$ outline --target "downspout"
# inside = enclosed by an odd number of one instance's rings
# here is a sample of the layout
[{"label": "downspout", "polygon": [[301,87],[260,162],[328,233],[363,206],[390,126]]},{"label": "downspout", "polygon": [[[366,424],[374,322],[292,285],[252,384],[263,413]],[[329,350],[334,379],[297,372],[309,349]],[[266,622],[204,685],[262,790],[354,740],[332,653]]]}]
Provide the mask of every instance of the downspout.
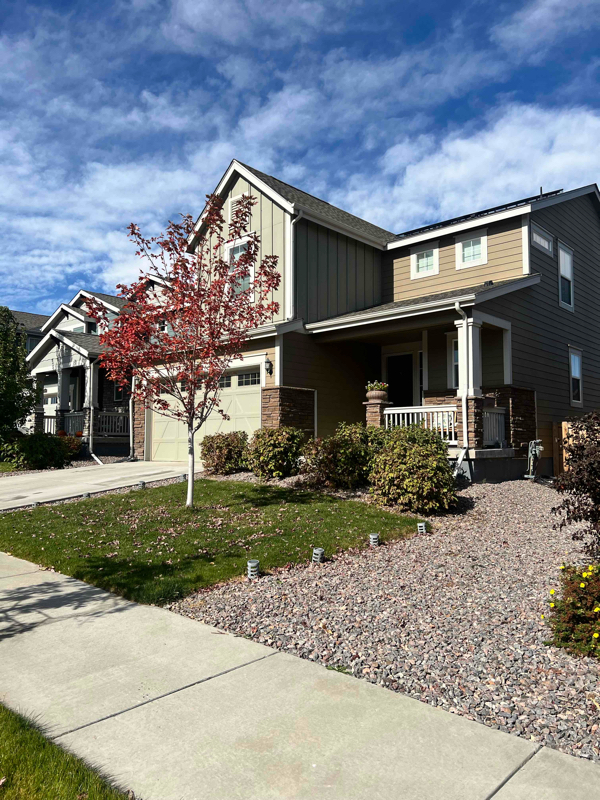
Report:
[{"label": "downspout", "polygon": [[291,222],[291,262],[289,272],[292,283],[291,288],[291,312],[290,319],[295,319],[296,313],[295,269],[295,225],[303,216],[303,211],[301,208]]},{"label": "downspout", "polygon": [[[469,364],[468,341],[464,352],[465,359],[465,363],[464,367],[467,378],[466,382],[463,383],[461,403],[462,403],[463,441],[463,447],[456,464],[454,474],[457,475],[459,471],[469,447],[468,440],[468,422],[467,418],[468,402],[468,386]],[[457,300],[455,303],[455,310],[462,318],[466,335],[467,316]]]},{"label": "downspout", "polygon": [[129,412],[130,434],[130,452],[128,460],[133,461],[137,460],[134,454],[134,421],[133,417],[134,409],[134,405],[133,392],[135,387],[136,375],[132,376],[130,399],[129,400]]},{"label": "downspout", "polygon": [[93,449],[94,421],[94,405],[93,401],[94,397],[94,373],[93,366],[98,362],[100,357],[99,356],[90,361],[90,384],[89,388],[90,392],[90,428],[88,445],[90,454],[99,465],[103,465],[103,462],[94,454]]}]

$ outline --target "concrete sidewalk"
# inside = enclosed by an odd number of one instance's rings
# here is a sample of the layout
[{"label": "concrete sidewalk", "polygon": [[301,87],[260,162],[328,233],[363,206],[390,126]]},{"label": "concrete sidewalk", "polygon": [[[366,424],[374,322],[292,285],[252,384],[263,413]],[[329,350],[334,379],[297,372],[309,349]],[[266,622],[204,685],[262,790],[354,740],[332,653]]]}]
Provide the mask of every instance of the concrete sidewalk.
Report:
[{"label": "concrete sidewalk", "polygon": [[328,800],[563,800],[600,800],[600,767],[458,717],[406,697],[157,608],[135,605],[63,575],[39,570],[32,564],[0,553],[0,702],[39,719],[57,742],[104,769],[143,800],[200,800],[321,798]]},{"label": "concrete sidewalk", "polygon": [[44,471],[34,474],[18,475],[0,478],[0,511],[32,505],[35,501],[41,503],[71,498],[87,492],[94,493],[134,485],[143,480],[147,482],[176,477],[187,472],[188,467],[187,462],[148,462],[141,461],[108,464],[61,470]]}]

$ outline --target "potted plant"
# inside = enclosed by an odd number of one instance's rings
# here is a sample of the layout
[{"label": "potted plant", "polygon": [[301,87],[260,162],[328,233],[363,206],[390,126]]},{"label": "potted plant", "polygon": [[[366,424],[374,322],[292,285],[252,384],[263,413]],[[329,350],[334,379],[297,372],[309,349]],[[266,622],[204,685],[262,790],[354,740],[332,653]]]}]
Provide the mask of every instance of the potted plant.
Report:
[{"label": "potted plant", "polygon": [[387,401],[387,396],[388,384],[381,381],[371,381],[366,385],[367,395],[367,399],[370,401],[376,401],[383,402]]}]

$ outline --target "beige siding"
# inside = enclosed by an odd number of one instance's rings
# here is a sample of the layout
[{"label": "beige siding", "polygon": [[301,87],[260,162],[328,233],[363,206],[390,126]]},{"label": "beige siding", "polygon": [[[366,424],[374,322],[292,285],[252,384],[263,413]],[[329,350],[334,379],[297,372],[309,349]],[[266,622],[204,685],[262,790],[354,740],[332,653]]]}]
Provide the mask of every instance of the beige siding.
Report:
[{"label": "beige siding", "polygon": [[226,223],[224,227],[224,234],[227,239],[229,234],[230,210],[230,199],[243,194],[250,194],[258,201],[253,208],[250,226],[250,231],[258,233],[261,245],[259,256],[259,260],[268,255],[278,255],[278,270],[281,276],[280,287],[272,294],[272,299],[279,304],[279,311],[272,321],[281,321],[285,319],[285,307],[284,300],[285,294],[287,237],[286,222],[287,212],[243,178],[238,177],[227,191],[223,213]]},{"label": "beige siding", "polygon": [[[385,254],[383,269],[383,302],[398,301],[459,288],[478,285],[487,280],[498,281],[523,276],[521,218],[517,217],[487,226],[488,246],[488,264],[456,270],[455,236],[442,237],[439,241],[439,274],[411,280],[410,274],[410,247],[392,250]],[[432,242],[437,240],[432,233]]]},{"label": "beige siding", "polygon": [[583,350],[583,386],[584,412],[600,407],[600,223],[594,203],[588,195],[532,213],[532,219],[553,235],[556,250],[556,236],[574,249],[574,284],[575,314],[559,306],[559,279],[557,255],[550,257],[535,247],[530,248],[531,271],[542,275],[541,284],[483,304],[482,309],[512,321],[513,384],[535,389],[537,393],[538,430],[547,449],[544,455],[552,455],[551,438],[552,422],[558,422],[583,412],[570,406],[568,346]]}]

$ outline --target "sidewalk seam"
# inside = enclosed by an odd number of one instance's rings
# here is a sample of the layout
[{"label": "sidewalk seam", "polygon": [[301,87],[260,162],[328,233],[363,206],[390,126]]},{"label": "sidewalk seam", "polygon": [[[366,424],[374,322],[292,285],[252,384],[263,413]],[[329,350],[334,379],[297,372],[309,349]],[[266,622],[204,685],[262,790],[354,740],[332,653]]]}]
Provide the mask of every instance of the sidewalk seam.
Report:
[{"label": "sidewalk seam", "polygon": [[0,580],[8,579],[13,578],[19,577],[25,575],[33,574],[37,572],[42,571],[39,568],[38,569],[29,571],[30,572],[19,573],[14,575],[10,575],[0,576]]},{"label": "sidewalk seam", "polygon": [[244,663],[170,691],[121,710],[105,716],[93,721],[62,732],[48,738],[54,741],[60,738],[129,712],[139,708],[201,684],[215,679],[237,670],[277,655],[280,655],[279,651],[275,651],[259,658]]},{"label": "sidewalk seam", "polygon": [[519,772],[523,769],[523,767],[539,753],[543,746],[540,743],[535,750],[524,759],[522,763],[515,768],[490,794],[488,794],[484,800],[491,800],[504,786],[508,784],[511,779]]}]

